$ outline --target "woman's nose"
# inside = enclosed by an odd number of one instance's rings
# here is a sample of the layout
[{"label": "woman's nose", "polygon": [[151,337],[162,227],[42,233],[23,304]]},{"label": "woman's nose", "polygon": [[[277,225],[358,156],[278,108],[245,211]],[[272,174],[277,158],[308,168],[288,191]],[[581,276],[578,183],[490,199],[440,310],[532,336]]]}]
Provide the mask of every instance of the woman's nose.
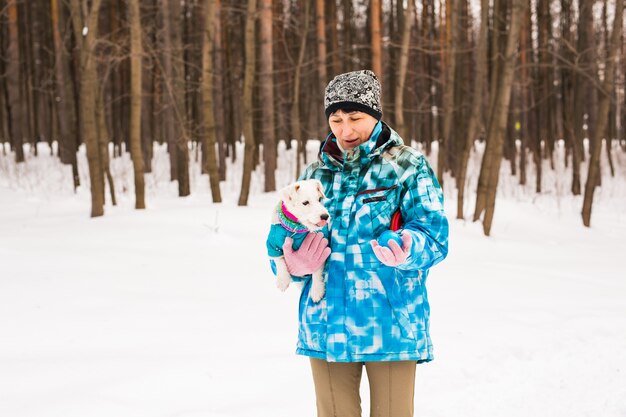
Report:
[{"label": "woman's nose", "polygon": [[342,125],[342,132],[344,137],[347,136],[349,136],[353,131],[351,124],[347,122]]}]

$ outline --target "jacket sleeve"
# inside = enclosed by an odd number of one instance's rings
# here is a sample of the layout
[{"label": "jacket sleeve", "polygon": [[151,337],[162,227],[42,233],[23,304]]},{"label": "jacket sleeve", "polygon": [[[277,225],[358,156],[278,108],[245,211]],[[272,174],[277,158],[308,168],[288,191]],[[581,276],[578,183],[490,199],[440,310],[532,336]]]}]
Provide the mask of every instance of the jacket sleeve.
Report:
[{"label": "jacket sleeve", "polygon": [[[268,253],[271,271],[275,276],[277,273],[276,264],[272,257],[276,257],[283,256],[283,251],[282,246],[284,242],[284,238],[285,234],[281,226],[277,224],[273,224],[270,229],[266,242],[267,253]],[[311,274],[303,277],[292,275],[292,280],[296,282],[303,281],[311,277]]]},{"label": "jacket sleeve", "polygon": [[448,244],[449,226],[444,211],[442,190],[432,169],[423,155],[418,156],[410,155],[411,167],[406,170],[406,174],[401,179],[401,213],[404,220],[403,230],[412,236],[411,252],[406,262],[397,268],[405,270],[419,270],[428,269],[441,261],[448,255]]}]

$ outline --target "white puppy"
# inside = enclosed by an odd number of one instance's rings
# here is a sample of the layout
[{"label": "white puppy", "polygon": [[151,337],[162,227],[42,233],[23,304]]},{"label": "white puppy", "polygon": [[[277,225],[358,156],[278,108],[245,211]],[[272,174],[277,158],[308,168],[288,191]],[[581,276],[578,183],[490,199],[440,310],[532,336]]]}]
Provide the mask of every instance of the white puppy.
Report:
[{"label": "white puppy", "polygon": [[[319,180],[302,180],[294,183],[280,190],[279,194],[281,199],[273,213],[272,226],[267,244],[270,257],[274,260],[276,266],[277,286],[281,291],[285,291],[292,281],[283,256],[282,246],[287,236],[292,237],[294,242],[294,246],[299,245],[308,233],[320,230],[329,223],[329,214],[321,201],[325,197],[322,184]],[[323,277],[323,266],[313,273],[310,294],[313,301],[318,302],[324,296],[325,288]]]}]

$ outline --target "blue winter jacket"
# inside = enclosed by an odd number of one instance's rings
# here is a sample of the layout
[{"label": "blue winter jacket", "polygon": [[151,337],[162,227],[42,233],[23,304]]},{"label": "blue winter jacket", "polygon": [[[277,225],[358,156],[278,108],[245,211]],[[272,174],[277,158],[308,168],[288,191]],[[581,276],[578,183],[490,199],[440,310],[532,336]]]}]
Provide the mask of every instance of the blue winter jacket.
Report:
[{"label": "blue winter jacket", "polygon": [[[306,281],[300,299],[297,353],[334,362],[412,360],[423,362],[433,360],[431,339],[429,335],[429,307],[426,286],[429,269],[446,257],[448,250],[448,223],[444,214],[442,191],[433,172],[426,159],[420,152],[404,145],[398,134],[380,121],[368,141],[345,153],[338,147],[335,136],[330,135],[320,148],[319,160],[309,165],[299,179],[319,179],[324,186],[327,198],[326,207],[331,215],[330,232],[330,245],[332,252],[325,267],[326,295],[317,304],[309,298],[310,280]],[[411,253],[406,263],[396,267],[385,266],[375,256],[369,242],[390,227],[391,217],[398,209],[402,213],[404,231],[412,236]]]}]

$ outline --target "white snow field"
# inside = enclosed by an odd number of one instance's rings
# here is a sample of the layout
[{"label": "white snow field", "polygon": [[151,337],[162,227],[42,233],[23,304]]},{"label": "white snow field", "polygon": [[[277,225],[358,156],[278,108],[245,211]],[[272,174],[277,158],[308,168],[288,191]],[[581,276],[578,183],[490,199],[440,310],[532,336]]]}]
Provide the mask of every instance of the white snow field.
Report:
[{"label": "white snow field", "polygon": [[[316,403],[307,358],[295,355],[298,287],[281,294],[275,287],[265,254],[264,242],[276,193],[262,193],[260,171],[255,173],[248,207],[237,207],[241,158],[229,166],[229,179],[222,184],[224,203],[212,204],[206,176],[200,176],[196,162],[192,167],[192,196],[177,198],[175,183],[169,183],[167,157],[162,146],[155,149],[154,172],[146,175],[148,210],[134,211],[132,170],[127,156],[112,160],[119,201],[117,208],[107,204],[104,217],[90,219],[89,185],[72,192],[69,167],[60,165],[43,144],[38,157],[16,166],[12,154],[0,157],[0,417],[314,417]],[[597,190],[591,228],[584,228],[580,219],[581,197],[569,196],[567,181],[545,175],[545,192],[536,196],[532,177],[526,187],[517,186],[504,167],[491,238],[483,237],[481,224],[457,220],[453,181],[447,180],[446,195],[451,228],[449,257],[430,272],[429,284],[436,361],[418,366],[415,415],[429,417],[626,417],[626,174],[624,158],[618,154],[616,178],[604,176],[603,187]],[[288,152],[280,159],[279,186],[291,180],[294,166]],[[365,376],[362,386],[364,416],[370,414]],[[81,180],[88,184],[85,158],[81,153]],[[476,182],[476,167],[474,163],[470,180]],[[472,209],[471,200],[465,210],[469,219]]]}]

